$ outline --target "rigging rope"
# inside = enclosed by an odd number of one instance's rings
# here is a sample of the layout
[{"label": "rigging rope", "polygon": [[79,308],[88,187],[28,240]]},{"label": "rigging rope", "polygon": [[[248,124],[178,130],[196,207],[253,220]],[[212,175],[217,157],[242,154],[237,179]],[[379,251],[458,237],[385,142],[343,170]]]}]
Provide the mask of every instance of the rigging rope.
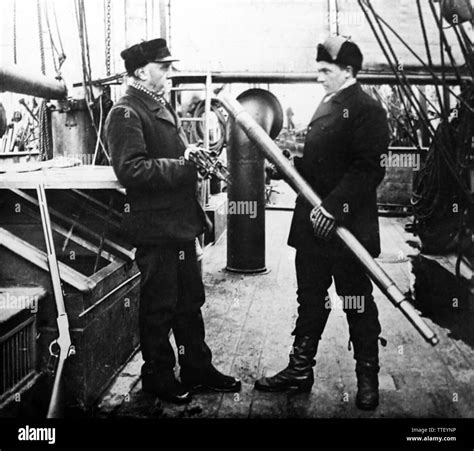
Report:
[{"label": "rigging rope", "polygon": [[96,133],[97,141],[96,149],[99,144],[104,155],[109,163],[110,164],[111,160],[101,137],[101,122],[97,127],[93,109],[98,107],[97,102],[103,102],[101,95],[98,99],[94,99],[91,70],[89,45],[84,0],[75,0],[75,10],[78,27],[81,52],[83,79],[83,86],[86,106],[92,125]]},{"label": "rigging rope", "polygon": [[[445,89],[459,101],[464,102],[464,100],[458,95],[440,78],[438,76],[419,56],[406,42],[395,30],[392,26],[391,26],[379,15],[372,8],[371,11],[376,19],[388,29],[400,42],[416,59],[429,74],[433,77],[433,81],[440,84]],[[360,0],[358,1],[364,13],[367,18],[367,14]],[[371,6],[368,0],[363,0],[370,8]],[[466,103],[463,104],[468,108],[473,108]],[[378,45],[382,45],[380,41]]]},{"label": "rigging rope", "polygon": [[[56,32],[59,42],[60,50],[58,50],[53,38],[52,28],[50,22],[50,14],[48,5],[48,1],[46,0],[45,7],[45,14],[47,27],[51,45],[53,63],[56,74],[56,78],[60,80],[62,79],[61,72],[61,68],[66,58],[63,47],[57,22],[56,19]],[[56,18],[55,7],[53,3],[53,11]]]},{"label": "rigging rope", "polygon": [[[465,224],[461,221],[461,217],[472,212],[473,202],[468,183],[469,170],[474,167],[471,157],[472,151],[472,139],[474,131],[474,114],[462,104],[458,104],[459,111],[458,116],[447,122],[442,122],[438,128],[437,133],[432,142],[424,165],[414,180],[412,203],[417,224],[417,231],[423,243],[424,250],[434,252],[440,252],[454,249],[460,246]],[[468,102],[474,105],[474,87],[470,86],[462,94]]]},{"label": "rigging rope", "polygon": [[44,76],[46,73],[45,58],[44,49],[43,30],[42,21],[41,4],[41,0],[37,0],[37,18],[38,26],[39,40],[39,44],[41,63],[41,71]]},{"label": "rigging rope", "polygon": [[[461,227],[466,227],[462,219],[466,212],[468,217],[472,216],[473,202],[468,182],[469,170],[474,167],[472,159],[472,140],[474,129],[474,87],[464,85],[457,67],[454,67],[457,79],[463,90],[459,96],[447,86],[444,64],[445,60],[444,51],[449,56],[448,62],[455,66],[455,61],[442,26],[441,20],[431,0],[429,2],[434,19],[439,29],[439,42],[441,62],[443,66],[441,76],[435,74],[419,0],[417,0],[418,12],[428,60],[427,65],[388,23],[375,12],[369,0],[359,0],[359,5],[364,13],[377,41],[398,81],[397,89],[407,116],[408,109],[404,101],[405,96],[418,116],[429,129],[431,137],[431,143],[421,170],[415,174],[412,202],[416,223],[416,230],[422,241],[424,252],[442,252],[459,248],[462,235]],[[398,59],[392,45],[385,32],[383,27],[389,30],[399,40],[433,77],[434,84],[440,83],[443,88],[457,99],[458,104],[454,111],[459,114],[448,116],[452,112],[443,100],[440,90],[436,86],[441,123],[435,130],[402,70],[398,71],[396,66]],[[421,92],[422,96],[433,109],[434,104]]]}]

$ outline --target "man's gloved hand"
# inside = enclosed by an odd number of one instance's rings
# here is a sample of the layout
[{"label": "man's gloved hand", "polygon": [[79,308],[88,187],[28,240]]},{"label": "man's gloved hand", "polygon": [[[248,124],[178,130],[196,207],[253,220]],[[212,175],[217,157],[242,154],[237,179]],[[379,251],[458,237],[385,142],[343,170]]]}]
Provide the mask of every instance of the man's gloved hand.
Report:
[{"label": "man's gloved hand", "polygon": [[327,240],[331,238],[336,228],[336,222],[334,217],[329,213],[321,206],[313,208],[310,214],[310,220],[312,224],[314,233],[318,237]]}]

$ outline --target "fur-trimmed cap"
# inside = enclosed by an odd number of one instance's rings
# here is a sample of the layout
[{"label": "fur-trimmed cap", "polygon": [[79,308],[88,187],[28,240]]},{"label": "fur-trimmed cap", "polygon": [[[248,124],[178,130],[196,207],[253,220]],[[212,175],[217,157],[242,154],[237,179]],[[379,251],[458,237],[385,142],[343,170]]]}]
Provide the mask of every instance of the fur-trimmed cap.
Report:
[{"label": "fur-trimmed cap", "polygon": [[362,68],[363,56],[359,48],[356,44],[341,36],[331,36],[323,44],[319,44],[317,48],[317,54],[316,61],[325,61],[330,63],[351,66],[358,71]]}]

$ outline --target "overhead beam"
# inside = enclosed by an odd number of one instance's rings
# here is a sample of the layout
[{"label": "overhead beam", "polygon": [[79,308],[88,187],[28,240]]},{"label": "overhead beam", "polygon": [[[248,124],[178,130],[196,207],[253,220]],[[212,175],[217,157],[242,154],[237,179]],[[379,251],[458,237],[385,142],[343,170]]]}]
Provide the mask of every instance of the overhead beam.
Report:
[{"label": "overhead beam", "polygon": [[[224,72],[211,72],[212,82],[217,83],[317,83],[317,73],[280,73]],[[393,73],[387,72],[368,72],[360,71],[357,77],[358,81],[363,84],[377,85],[386,84],[397,84],[397,79]],[[185,83],[205,83],[206,73],[202,72],[191,72],[187,73],[176,73],[170,76],[174,84]],[[436,81],[431,75],[406,71],[405,75],[411,84],[418,85],[433,85],[439,83],[441,76]],[[455,75],[447,74],[444,82],[449,85],[458,85],[458,81]],[[463,78],[467,82],[472,82],[472,78],[467,76]]]}]

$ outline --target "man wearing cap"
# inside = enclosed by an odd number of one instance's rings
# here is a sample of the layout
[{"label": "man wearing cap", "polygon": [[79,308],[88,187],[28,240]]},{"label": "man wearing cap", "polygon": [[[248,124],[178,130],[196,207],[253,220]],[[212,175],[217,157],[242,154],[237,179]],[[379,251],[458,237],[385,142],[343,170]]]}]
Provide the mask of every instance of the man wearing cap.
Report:
[{"label": "man wearing cap", "polygon": [[[198,174],[195,165],[186,159],[188,145],[176,114],[164,97],[164,93],[171,64],[175,59],[171,56],[164,39],[155,39],[135,45],[121,52],[130,82],[124,95],[112,108],[106,121],[106,136],[111,155],[113,167],[119,181],[126,188],[129,207],[125,209],[123,227],[137,248],[136,261],[141,273],[141,294],[139,311],[140,341],[144,364],[142,368],[142,389],[153,393],[162,399],[176,403],[188,403],[191,399],[191,392],[201,388],[231,392],[240,390],[240,380],[222,374],[211,364],[212,354],[205,341],[205,332],[201,309],[206,297],[196,254],[195,238],[205,230],[206,217],[197,198]],[[169,339],[171,329],[176,342],[180,367],[180,381],[174,376],[175,355]]]},{"label": "man wearing cap", "polygon": [[[380,155],[388,149],[388,128],[386,114],[380,104],[364,92],[355,78],[362,65],[362,55],[357,45],[341,36],[333,36],[318,46],[317,63],[318,78],[327,93],[318,107],[309,124],[302,158],[294,158],[295,167],[321,197],[323,203],[315,209],[299,195],[297,199],[288,244],[296,249],[296,260],[298,315],[293,333],[295,337],[288,367],[271,377],[263,377],[255,382],[256,388],[263,391],[310,390],[314,381],[313,368],[319,341],[326,325],[331,307],[328,291],[333,279],[348,321],[350,340],[353,344],[358,386],[356,405],[363,410],[375,409],[379,402],[378,385],[378,341],[381,330],[377,308],[372,295],[372,284],[363,267],[333,234],[337,225],[346,226],[375,258],[380,252],[380,245],[376,198],[376,189],[386,173],[380,163]],[[346,303],[347,299],[362,299],[362,308]]]}]

